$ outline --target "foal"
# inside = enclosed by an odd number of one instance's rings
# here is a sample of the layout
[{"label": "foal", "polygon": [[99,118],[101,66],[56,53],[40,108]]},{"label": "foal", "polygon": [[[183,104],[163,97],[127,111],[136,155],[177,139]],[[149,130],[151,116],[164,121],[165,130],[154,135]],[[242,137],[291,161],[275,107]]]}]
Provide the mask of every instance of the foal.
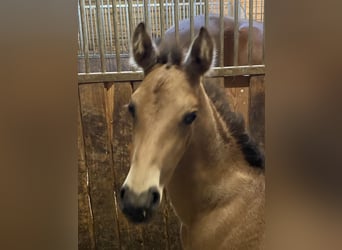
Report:
[{"label": "foal", "polygon": [[213,41],[205,28],[201,28],[198,35],[193,42],[184,61],[177,47],[162,52],[155,48],[142,22],[137,27],[133,35],[133,55],[136,62],[144,71],[145,77],[139,88],[132,95],[128,108],[133,118],[133,150],[130,170],[120,192],[120,206],[125,215],[132,221],[138,223],[148,221],[160,204],[164,188],[166,188],[176,213],[181,221],[181,236],[183,248],[196,250],[239,249],[259,249],[263,248],[264,228],[264,197],[265,185],[262,156],[245,131],[243,120],[229,109],[225,99],[213,101],[207,96],[218,93],[213,86],[205,86],[202,82],[203,76],[212,66],[214,49]]}]

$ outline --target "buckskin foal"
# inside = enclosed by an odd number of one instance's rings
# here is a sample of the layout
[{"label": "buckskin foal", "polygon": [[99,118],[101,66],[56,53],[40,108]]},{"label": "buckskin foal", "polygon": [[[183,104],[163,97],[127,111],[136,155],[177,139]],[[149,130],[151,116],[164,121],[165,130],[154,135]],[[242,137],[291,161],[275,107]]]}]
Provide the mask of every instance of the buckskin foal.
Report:
[{"label": "buckskin foal", "polygon": [[144,26],[141,22],[133,33],[132,46],[133,56],[136,63],[143,68],[145,76],[142,83],[132,96],[127,108],[133,118],[133,149],[130,170],[120,192],[119,203],[123,212],[132,222],[139,223],[148,221],[160,204],[164,188],[166,188],[173,206],[181,222],[181,238],[184,249],[205,250],[232,249],[263,249],[264,229],[264,216],[265,184],[263,156],[246,132],[242,117],[230,111],[225,95],[212,85],[206,86],[203,82],[203,76],[210,68],[213,62],[214,46],[213,40],[205,28],[201,28],[197,36],[192,43],[183,61],[180,47],[175,46],[164,51],[156,49]]}]

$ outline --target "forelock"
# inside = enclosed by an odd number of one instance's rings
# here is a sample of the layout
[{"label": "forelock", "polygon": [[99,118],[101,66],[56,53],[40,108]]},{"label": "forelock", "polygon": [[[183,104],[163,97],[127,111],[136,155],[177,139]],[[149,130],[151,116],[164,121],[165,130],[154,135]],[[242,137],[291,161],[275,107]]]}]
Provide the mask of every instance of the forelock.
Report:
[{"label": "forelock", "polygon": [[158,48],[159,52],[157,58],[157,63],[161,64],[165,64],[172,65],[181,66],[183,59],[183,54],[182,50],[178,44],[173,44],[171,45],[165,42],[162,42]]}]

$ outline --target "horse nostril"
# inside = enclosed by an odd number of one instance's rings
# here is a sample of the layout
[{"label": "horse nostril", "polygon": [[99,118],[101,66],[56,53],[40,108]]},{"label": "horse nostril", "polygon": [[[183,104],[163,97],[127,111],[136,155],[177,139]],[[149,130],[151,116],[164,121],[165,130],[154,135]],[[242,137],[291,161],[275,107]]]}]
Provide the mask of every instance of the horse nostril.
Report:
[{"label": "horse nostril", "polygon": [[160,195],[158,191],[153,191],[152,194],[152,205],[154,205],[158,204],[160,199]]}]

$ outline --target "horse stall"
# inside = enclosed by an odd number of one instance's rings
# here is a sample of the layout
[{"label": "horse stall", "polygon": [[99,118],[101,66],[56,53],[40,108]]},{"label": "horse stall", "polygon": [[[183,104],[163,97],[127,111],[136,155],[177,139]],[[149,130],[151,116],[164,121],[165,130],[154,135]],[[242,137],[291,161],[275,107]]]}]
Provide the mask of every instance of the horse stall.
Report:
[{"label": "horse stall", "polygon": [[[264,149],[264,76],[265,70],[264,61],[263,32],[256,37],[252,33],[255,23],[259,23],[263,31],[264,0],[236,0],[156,1],[78,0],[79,29],[78,34],[78,149],[78,249],[181,249],[181,244],[179,230],[180,224],[168,200],[168,195],[164,194],[161,207],[150,223],[139,225],[132,224],[127,220],[118,207],[117,196],[128,172],[130,165],[130,152],[132,132],[132,120],[124,106],[129,103],[130,97],[143,79],[143,72],[129,64],[129,58],[132,33],[136,26],[143,20],[156,43],[163,38],[183,42],[187,40],[183,35],[185,29],[190,41],[196,34],[198,17],[202,16],[204,26],[210,25],[210,16],[215,16],[218,24],[215,40],[217,49],[216,63],[210,73],[210,77],[225,89],[230,101],[232,109],[243,114],[249,132],[259,145]],[[225,33],[225,19],[228,15],[233,23],[230,36]],[[257,50],[262,53],[256,61],[253,55]],[[245,50],[245,60],[239,59],[243,53],[238,50]],[[239,20],[247,20],[242,27],[238,25]],[[256,39],[261,39],[261,43],[257,44]],[[232,61],[225,60],[231,55]],[[226,40],[232,41],[228,47]],[[246,46],[242,46],[243,38]]]}]

